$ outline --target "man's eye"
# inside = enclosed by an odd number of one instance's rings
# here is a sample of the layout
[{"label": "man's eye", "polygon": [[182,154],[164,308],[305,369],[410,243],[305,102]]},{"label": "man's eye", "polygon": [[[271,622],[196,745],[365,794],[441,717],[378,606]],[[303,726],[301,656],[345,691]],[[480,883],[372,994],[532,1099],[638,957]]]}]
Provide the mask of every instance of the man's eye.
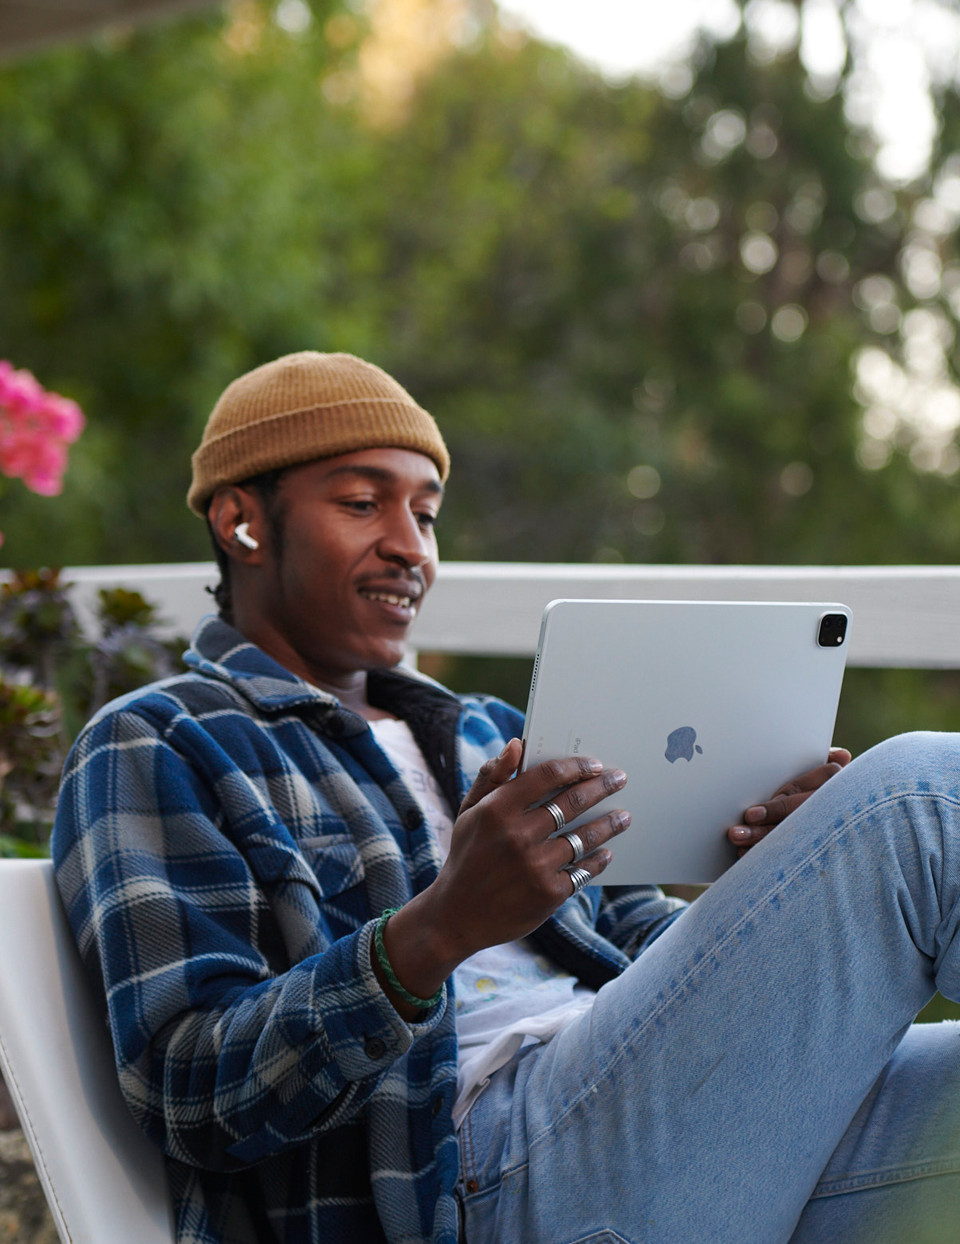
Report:
[{"label": "man's eye", "polygon": [[431,529],[436,526],[438,519],[438,515],[428,512],[424,512],[417,515],[418,523],[425,529]]},{"label": "man's eye", "polygon": [[375,503],[371,500],[345,500],[342,504],[347,508],[358,513],[368,513],[375,509]]}]

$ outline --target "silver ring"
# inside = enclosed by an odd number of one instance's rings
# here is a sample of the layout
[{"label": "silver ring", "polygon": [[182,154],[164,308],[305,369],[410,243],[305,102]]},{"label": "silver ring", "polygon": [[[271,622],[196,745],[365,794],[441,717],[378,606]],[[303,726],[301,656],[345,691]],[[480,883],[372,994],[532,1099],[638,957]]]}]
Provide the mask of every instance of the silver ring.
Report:
[{"label": "silver ring", "polygon": [[577,863],[586,855],[584,844],[578,833],[573,830],[569,830],[564,833],[561,836],[568,840],[573,850],[573,856],[570,862],[571,866]]},{"label": "silver ring", "polygon": [[550,813],[555,823],[557,833],[563,830],[566,823],[565,818],[563,813],[556,803],[550,801],[541,806]]},{"label": "silver ring", "polygon": [[592,880],[592,876],[590,872],[581,868],[568,869],[573,886],[573,895],[577,894]]}]

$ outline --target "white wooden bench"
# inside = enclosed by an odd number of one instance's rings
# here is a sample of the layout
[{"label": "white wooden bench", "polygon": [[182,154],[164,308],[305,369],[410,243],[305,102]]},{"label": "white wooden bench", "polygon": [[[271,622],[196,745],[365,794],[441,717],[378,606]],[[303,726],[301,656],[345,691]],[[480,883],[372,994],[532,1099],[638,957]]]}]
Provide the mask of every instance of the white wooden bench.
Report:
[{"label": "white wooden bench", "polygon": [[57,893],[50,860],[1,860],[0,865],[0,943],[6,949],[0,979],[0,1067],[17,1110],[56,1229],[63,1244],[174,1244],[173,1214],[161,1154],[147,1140],[127,1110],[120,1091],[106,1021],[90,987]]},{"label": "white wooden bench", "polygon": [[[533,656],[545,603],[559,597],[585,597],[659,599],[742,599],[838,601],[849,606],[853,614],[848,664],[861,667],[960,668],[960,568],[939,566],[866,567],[744,567],[445,562],[413,632],[413,643],[420,651],[480,655]],[[70,568],[64,572],[65,581],[72,582],[80,617],[89,619],[98,588],[121,586],[141,591],[151,601],[157,603],[170,631],[189,635],[196,621],[214,606],[204,587],[217,581],[213,562]]]}]

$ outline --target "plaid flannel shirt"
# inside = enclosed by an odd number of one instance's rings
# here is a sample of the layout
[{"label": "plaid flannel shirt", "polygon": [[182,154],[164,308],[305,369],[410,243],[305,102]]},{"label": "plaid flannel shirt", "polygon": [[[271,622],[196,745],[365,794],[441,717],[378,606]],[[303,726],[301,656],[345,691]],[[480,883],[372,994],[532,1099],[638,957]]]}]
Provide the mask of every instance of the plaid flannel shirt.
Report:
[{"label": "plaid flannel shirt", "polygon": [[[82,956],[103,992],[122,1090],[136,1120],[167,1156],[178,1240],[192,1244],[366,1244],[378,1241],[456,1243],[458,1152],[450,1115],[456,1084],[456,1035],[449,993],[418,1023],[405,1023],[384,995],[370,966],[370,945],[375,919],[385,907],[400,906],[434,879],[440,862],[420,809],[361,719],[332,697],[292,675],[221,620],[207,618],[186,655],[189,672],[133,693],[102,709],[77,740],[66,767],[52,844],[58,882]],[[370,674],[370,699],[406,719],[454,808],[484,762],[522,729],[521,715],[491,697],[458,697],[414,672]],[[594,988],[616,975],[673,917],[680,904],[649,887],[627,891],[584,890],[535,935],[540,947]]]}]

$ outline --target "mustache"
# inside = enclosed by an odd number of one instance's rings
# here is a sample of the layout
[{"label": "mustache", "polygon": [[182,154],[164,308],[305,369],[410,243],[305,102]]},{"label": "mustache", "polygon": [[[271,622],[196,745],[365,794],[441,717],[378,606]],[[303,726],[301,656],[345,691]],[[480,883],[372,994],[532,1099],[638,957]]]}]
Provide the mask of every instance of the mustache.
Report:
[{"label": "mustache", "polygon": [[358,586],[363,587],[374,585],[384,586],[388,584],[401,586],[405,589],[403,594],[418,599],[425,594],[427,587],[424,574],[419,567],[411,567],[404,570],[397,568],[388,568],[378,573],[365,576],[360,580]]}]

